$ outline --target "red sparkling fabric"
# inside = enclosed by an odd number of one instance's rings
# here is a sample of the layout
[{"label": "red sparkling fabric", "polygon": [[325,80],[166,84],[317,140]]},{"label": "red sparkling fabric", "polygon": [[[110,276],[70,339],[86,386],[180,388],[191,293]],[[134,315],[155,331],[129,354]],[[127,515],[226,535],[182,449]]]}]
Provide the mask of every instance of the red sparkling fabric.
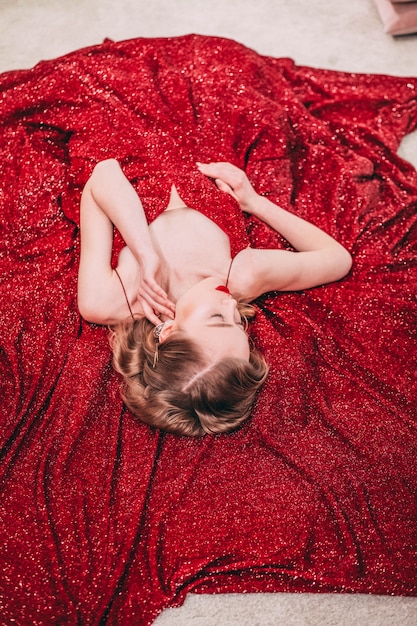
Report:
[{"label": "red sparkling fabric", "polygon": [[[417,79],[357,75],[296,66],[291,60],[266,58],[230,40],[195,36],[168,39],[141,39],[104,44],[1,76],[1,433],[0,563],[2,595],[1,624],[150,624],[162,609],[182,602],[187,592],[349,592],[416,595],[417,466],[416,409],[416,238],[417,175],[415,169],[396,155],[398,143],[417,123]],[[76,308],[76,279],[79,249],[78,210],[80,192],[96,161],[116,156],[141,196],[150,220],[165,207],[172,182],[189,205],[206,213],[230,235],[234,254],[249,242],[260,248],[285,245],[268,227],[241,214],[237,206],[197,172],[195,161],[228,160],[245,169],[256,188],[276,202],[319,225],[346,245],[355,258],[352,273],[339,283],[295,294],[270,294],[259,300],[251,335],[272,366],[248,424],[233,435],[190,439],[155,432],[132,417],[121,405],[118,376],[112,371],[107,329],[82,322]]]}]

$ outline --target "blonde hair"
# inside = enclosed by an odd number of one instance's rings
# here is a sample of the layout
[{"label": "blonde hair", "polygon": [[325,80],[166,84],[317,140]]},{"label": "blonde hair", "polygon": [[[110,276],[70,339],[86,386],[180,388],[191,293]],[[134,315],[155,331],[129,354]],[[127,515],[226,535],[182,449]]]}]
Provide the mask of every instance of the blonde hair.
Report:
[{"label": "blonde hair", "polygon": [[[153,333],[154,326],[145,318],[125,321],[112,329],[113,367],[123,376],[122,396],[127,408],[140,419],[151,426],[180,435],[193,436],[226,433],[236,429],[249,417],[256,393],[267,376],[268,367],[262,356],[255,350],[251,351],[249,362],[239,358],[224,358],[212,364],[208,364],[196,343],[182,331],[173,331],[162,343],[158,344]],[[242,304],[239,311],[244,315],[253,315],[252,308]],[[157,349],[159,355],[156,362],[154,353]]]}]

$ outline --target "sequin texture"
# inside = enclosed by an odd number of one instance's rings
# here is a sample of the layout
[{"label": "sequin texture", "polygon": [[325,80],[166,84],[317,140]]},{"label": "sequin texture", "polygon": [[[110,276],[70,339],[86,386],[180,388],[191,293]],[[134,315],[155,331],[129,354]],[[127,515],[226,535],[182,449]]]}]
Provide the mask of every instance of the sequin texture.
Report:
[{"label": "sequin texture", "polygon": [[[187,592],[306,591],[416,595],[416,327],[417,171],[395,154],[401,137],[417,125],[416,79],[350,74],[296,66],[291,60],[266,58],[232,41],[195,35],[170,39],[139,39],[118,43],[108,42],[36,66],[33,70],[8,72],[1,77],[1,318],[1,549],[2,622],[25,624],[149,624],[164,607],[182,600]],[[300,293],[268,294],[257,302],[258,314],[250,326],[252,340],[272,365],[270,374],[247,425],[232,435],[192,440],[154,432],[126,412],[120,399],[118,378],[112,369],[107,330],[81,321],[75,304],[79,247],[79,202],[81,190],[97,160],[116,157],[141,197],[150,221],[166,207],[172,182],[185,202],[213,219],[230,237],[233,255],[249,244],[260,247],[286,246],[279,236],[254,218],[243,215],[235,203],[197,172],[196,161],[226,160],[245,168],[257,191],[333,234],[354,254],[352,274],[338,283]]]}]

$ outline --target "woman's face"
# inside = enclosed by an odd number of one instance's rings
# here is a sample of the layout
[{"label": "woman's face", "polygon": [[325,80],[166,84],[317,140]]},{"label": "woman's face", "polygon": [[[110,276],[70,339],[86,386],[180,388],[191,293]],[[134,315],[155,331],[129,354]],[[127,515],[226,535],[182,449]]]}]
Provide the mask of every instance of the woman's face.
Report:
[{"label": "woman's face", "polygon": [[186,332],[200,347],[210,360],[219,360],[225,357],[234,357],[249,360],[250,352],[248,337],[243,327],[236,300],[228,293],[221,291],[218,287],[225,289],[217,279],[212,277],[203,280],[196,284],[177,300],[175,320],[172,326],[173,330],[181,330]]}]

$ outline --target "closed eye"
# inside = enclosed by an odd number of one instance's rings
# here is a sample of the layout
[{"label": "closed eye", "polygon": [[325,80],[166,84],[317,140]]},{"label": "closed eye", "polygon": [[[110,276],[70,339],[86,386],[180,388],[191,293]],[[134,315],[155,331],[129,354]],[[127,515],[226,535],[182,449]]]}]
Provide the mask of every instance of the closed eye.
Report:
[{"label": "closed eye", "polygon": [[[218,318],[222,321],[221,322],[225,323],[225,319],[224,315],[220,314],[221,313],[217,313],[210,316],[210,319],[214,318]],[[238,318],[241,320],[239,322],[235,322],[235,325],[240,326],[244,329],[244,325],[241,319],[242,318]]]}]

